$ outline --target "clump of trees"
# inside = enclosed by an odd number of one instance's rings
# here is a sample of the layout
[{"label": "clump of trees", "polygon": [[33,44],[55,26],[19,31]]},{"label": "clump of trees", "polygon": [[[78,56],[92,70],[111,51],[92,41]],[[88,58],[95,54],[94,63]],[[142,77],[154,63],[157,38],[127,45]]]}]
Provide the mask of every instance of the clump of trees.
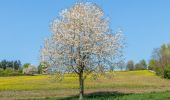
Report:
[{"label": "clump of trees", "polygon": [[148,66],[145,60],[141,60],[137,63],[136,64],[131,60],[130,60],[127,62],[126,69],[131,71],[134,70],[145,70],[149,67]]},{"label": "clump of trees", "polygon": [[11,61],[3,60],[1,61],[0,62],[0,76],[12,76],[21,75],[22,74],[21,65],[21,64],[20,60]]},{"label": "clump of trees", "polygon": [[21,64],[20,60],[11,61],[3,60],[0,62],[0,68],[4,69],[4,70],[8,68],[10,68],[14,70],[19,70],[21,68]]},{"label": "clump of trees", "polygon": [[138,61],[140,62],[135,65],[135,70],[146,70],[147,68],[147,64],[145,60],[140,60],[142,61]]},{"label": "clump of trees", "polygon": [[131,71],[135,69],[134,66],[134,62],[131,60],[130,60],[127,62],[126,69]]},{"label": "clump of trees", "polygon": [[7,60],[3,60],[1,61],[0,62],[0,76],[11,76],[26,75],[33,75],[38,73],[38,68],[37,67],[30,64],[31,63],[26,63],[23,65],[22,65],[20,60],[9,61]]},{"label": "clump of trees", "polygon": [[104,13],[102,9],[98,6],[96,4],[90,3],[78,3],[68,9],[63,10],[60,14],[59,18],[54,20],[51,24],[51,26],[52,36],[48,38],[45,42],[43,49],[42,47],[41,58],[42,62],[49,62],[47,63],[51,65],[49,66],[54,66],[57,68],[57,72],[61,73],[65,73],[67,71],[77,74],[79,78],[80,92],[80,98],[78,99],[82,100],[83,99],[84,89],[84,81],[89,74],[92,73],[96,73],[96,74],[102,69],[106,70],[115,63],[115,59],[116,59],[122,56],[122,48],[124,47],[124,43],[123,39],[122,32],[120,31],[113,33],[110,28],[109,25],[109,20],[104,17]]},{"label": "clump of trees", "polygon": [[170,79],[170,44],[164,44],[159,48],[157,48],[153,50],[152,57],[150,61],[149,62],[149,69],[155,71],[157,75],[159,75],[165,78],[166,78]]}]

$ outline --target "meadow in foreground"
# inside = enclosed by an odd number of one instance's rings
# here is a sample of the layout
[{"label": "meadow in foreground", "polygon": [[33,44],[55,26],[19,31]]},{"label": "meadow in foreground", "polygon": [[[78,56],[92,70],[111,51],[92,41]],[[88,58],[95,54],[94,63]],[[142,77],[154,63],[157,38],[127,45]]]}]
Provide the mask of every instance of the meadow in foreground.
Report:
[{"label": "meadow in foreground", "polygon": [[[5,77],[0,77],[0,96],[3,100],[14,99],[38,98],[53,97],[67,97],[77,95],[79,91],[78,86],[78,77],[72,74],[66,74],[63,81],[57,81],[50,76],[46,75],[29,76],[25,76]],[[147,71],[149,70],[145,70],[141,71],[122,71],[112,72],[111,75],[113,77],[107,78],[101,76],[98,80],[95,80],[90,77],[89,76],[85,82],[85,94],[93,93],[101,91],[104,92],[117,92],[123,94],[136,93],[140,93],[158,91],[165,91],[170,90],[170,80],[164,79],[157,76],[152,72]]]},{"label": "meadow in foreground", "polygon": [[[170,100],[170,92],[168,91],[164,92],[159,92],[155,93],[157,92],[148,93],[136,94],[132,94],[113,92],[100,92],[89,94],[84,96],[84,100]],[[30,100],[78,100],[78,96],[71,96],[73,97],[61,98],[53,98],[47,97],[43,99],[27,99]]]}]

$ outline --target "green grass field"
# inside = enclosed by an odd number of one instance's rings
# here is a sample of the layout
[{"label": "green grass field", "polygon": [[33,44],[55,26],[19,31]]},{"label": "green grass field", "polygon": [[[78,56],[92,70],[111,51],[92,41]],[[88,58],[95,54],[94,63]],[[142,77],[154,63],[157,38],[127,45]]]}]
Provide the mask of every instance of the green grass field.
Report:
[{"label": "green grass field", "polygon": [[[115,92],[99,92],[91,94],[89,94],[84,96],[84,100],[170,100],[170,92],[166,91],[168,92],[154,92],[150,93],[134,94],[127,94]],[[71,96],[73,97],[59,98],[53,98],[47,97],[43,99],[27,99],[30,100],[78,100],[79,97],[77,96]]]},{"label": "green grass field", "polygon": [[[101,97],[101,98],[101,100],[105,100],[103,99],[102,98],[103,96],[98,95],[99,94],[103,95],[101,94],[107,95],[108,99],[115,98],[118,100],[126,100],[126,98],[128,98],[127,100],[134,100],[129,98],[142,98],[142,96],[146,97],[148,97],[144,95],[148,95],[149,92],[161,92],[158,94],[162,95],[162,98],[170,98],[163,95],[165,94],[169,95],[170,93],[168,92],[163,93],[160,91],[170,91],[170,80],[164,79],[157,76],[153,73],[146,70],[143,71],[123,71],[110,73],[111,78],[102,77],[102,76],[97,80],[95,80],[89,77],[86,81],[85,79],[85,94],[89,94],[85,97],[88,99],[95,96],[90,94],[95,94],[97,93],[97,95],[95,99],[93,100],[97,100]],[[77,98],[73,96],[76,96],[78,93],[78,79],[76,75],[70,74],[66,74],[64,80],[62,81],[57,81],[50,76],[46,75],[28,76],[24,76],[4,77],[0,77],[0,98],[3,100],[19,99],[34,98],[45,98],[49,97],[51,98],[70,97],[71,100]],[[157,93],[150,93],[152,99],[152,95],[157,95]],[[139,93],[145,93],[143,94],[137,94]]]},{"label": "green grass field", "polygon": [[[129,94],[114,92],[99,92],[90,94],[84,96],[84,100],[170,100],[170,92],[160,92],[154,93],[156,92],[150,93],[134,94],[130,94],[129,92]],[[26,99],[29,100],[78,100],[79,97],[77,96],[70,96],[72,97],[58,98],[53,97],[55,98],[48,97],[39,99]]]}]

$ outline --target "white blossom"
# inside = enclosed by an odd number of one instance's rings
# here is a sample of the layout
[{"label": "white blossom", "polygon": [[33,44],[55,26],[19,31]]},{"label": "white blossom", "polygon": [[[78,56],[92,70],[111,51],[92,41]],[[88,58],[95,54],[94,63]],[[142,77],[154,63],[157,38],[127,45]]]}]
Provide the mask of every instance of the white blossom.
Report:
[{"label": "white blossom", "polygon": [[43,48],[42,49],[41,56],[43,61],[50,62],[48,63],[52,65],[50,66],[55,66],[59,69],[57,70],[63,69],[76,72],[77,73],[79,73],[79,69],[80,65],[82,67],[84,72],[88,72],[95,71],[99,65],[101,65],[106,68],[107,68],[113,64],[116,58],[121,56],[122,54],[122,49],[124,46],[123,39],[124,41],[123,36],[121,31],[113,33],[110,28],[108,19],[105,18],[103,10],[96,5],[91,3],[78,3],[69,9],[63,10],[60,14],[60,18],[56,19],[52,22],[51,27],[52,35],[46,40]]}]

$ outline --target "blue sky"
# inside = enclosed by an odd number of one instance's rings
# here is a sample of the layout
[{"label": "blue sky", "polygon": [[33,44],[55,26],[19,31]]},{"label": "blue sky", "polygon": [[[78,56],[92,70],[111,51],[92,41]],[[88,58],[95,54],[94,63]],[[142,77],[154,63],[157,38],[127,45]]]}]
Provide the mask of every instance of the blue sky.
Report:
[{"label": "blue sky", "polygon": [[[57,17],[59,12],[63,9],[67,8],[74,4],[78,0],[17,0],[0,0],[0,60],[4,59],[11,60],[21,60],[23,64],[28,62],[37,65],[39,62],[39,52],[40,48],[43,44],[43,39],[51,34],[49,28],[49,24],[53,19]],[[95,3],[99,5],[104,11],[106,16],[110,18],[111,26],[113,31],[119,28],[123,29],[126,39],[127,46],[124,53],[126,60],[133,60],[137,62],[142,59],[149,60],[153,49],[158,47],[164,43],[170,43],[170,0],[87,0]]]}]

